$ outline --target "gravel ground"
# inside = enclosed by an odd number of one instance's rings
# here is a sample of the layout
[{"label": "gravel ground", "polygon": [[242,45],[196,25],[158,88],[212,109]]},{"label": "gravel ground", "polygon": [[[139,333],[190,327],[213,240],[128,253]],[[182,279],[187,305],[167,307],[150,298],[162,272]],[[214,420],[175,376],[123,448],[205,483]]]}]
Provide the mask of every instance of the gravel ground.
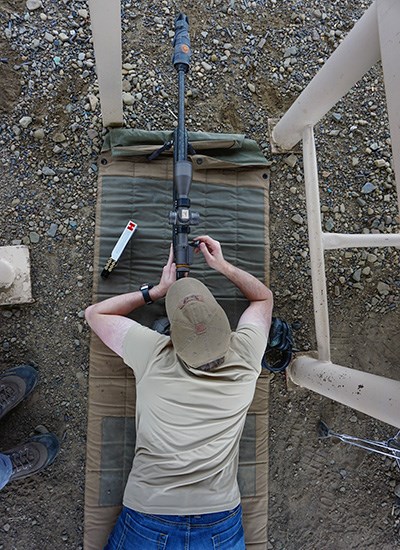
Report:
[{"label": "gravel ground", "polygon": [[[55,464],[40,475],[5,487],[0,496],[0,549],[82,548],[89,331],[82,314],[91,297],[97,168],[96,164],[103,133],[87,3],[71,0],[0,0],[1,230],[0,245],[28,244],[31,252],[34,304],[0,309],[0,340],[3,369],[28,360],[38,364],[41,384],[30,399],[0,423],[1,448],[9,448],[26,438],[36,425],[43,424],[63,438],[62,450]],[[177,94],[176,75],[170,63],[174,15],[181,9],[190,16],[193,57],[187,84],[187,126],[192,130],[244,133],[259,142],[271,164],[271,286],[275,296],[276,314],[296,324],[296,347],[301,350],[315,349],[301,149],[282,155],[271,155],[266,120],[282,115],[370,4],[361,0],[326,2],[307,0],[209,1],[194,6],[188,2],[122,0],[124,117],[127,126],[154,130],[174,127]],[[384,440],[393,435],[395,429],[304,390],[288,391],[283,375],[271,377],[269,549],[400,548],[400,471],[392,461],[316,438],[315,422],[322,416],[338,431]],[[378,63],[316,127],[323,226],[329,232],[398,232],[399,226],[382,72]],[[399,253],[394,249],[348,250],[327,253],[328,280],[333,359],[339,363],[397,379],[400,347],[399,316]]]}]

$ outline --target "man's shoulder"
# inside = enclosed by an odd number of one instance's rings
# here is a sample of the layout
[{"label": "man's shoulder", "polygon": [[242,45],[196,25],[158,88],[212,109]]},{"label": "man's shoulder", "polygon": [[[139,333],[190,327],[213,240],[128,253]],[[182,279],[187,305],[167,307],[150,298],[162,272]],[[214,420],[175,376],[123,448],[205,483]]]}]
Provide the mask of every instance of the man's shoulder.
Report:
[{"label": "man's shoulder", "polygon": [[247,323],[237,328],[237,330],[232,333],[230,349],[239,355],[247,364],[252,365],[258,370],[261,368],[261,360],[265,352],[268,340],[264,332],[263,328],[255,324]]},{"label": "man's shoulder", "polygon": [[141,365],[140,370],[144,368],[147,363],[152,360],[153,356],[162,353],[163,349],[170,345],[170,337],[162,334],[139,323],[135,322],[128,331],[124,339],[123,346],[124,352],[123,356],[124,362],[133,368],[136,375],[136,369],[139,369],[139,365]]},{"label": "man's shoulder", "polygon": [[236,331],[232,331],[232,338],[241,338],[245,336],[252,338],[258,338],[263,340],[267,340],[264,331],[264,327],[254,323],[244,323],[237,327]]}]

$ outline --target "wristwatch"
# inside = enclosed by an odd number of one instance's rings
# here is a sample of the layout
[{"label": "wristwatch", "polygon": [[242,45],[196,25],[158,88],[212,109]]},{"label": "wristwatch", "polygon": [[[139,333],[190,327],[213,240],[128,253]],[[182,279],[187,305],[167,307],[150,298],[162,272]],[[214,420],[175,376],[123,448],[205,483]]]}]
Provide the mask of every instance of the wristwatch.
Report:
[{"label": "wristwatch", "polygon": [[146,305],[149,305],[153,303],[153,302],[151,299],[149,292],[153,287],[154,286],[148,283],[143,283],[140,287],[139,289],[142,293]]}]

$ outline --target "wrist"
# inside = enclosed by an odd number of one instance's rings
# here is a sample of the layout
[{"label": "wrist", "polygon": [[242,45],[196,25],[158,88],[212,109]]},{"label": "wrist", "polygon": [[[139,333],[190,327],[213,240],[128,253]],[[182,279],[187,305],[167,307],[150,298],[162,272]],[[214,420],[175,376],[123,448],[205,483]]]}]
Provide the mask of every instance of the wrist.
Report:
[{"label": "wrist", "polygon": [[234,266],[224,259],[218,267],[217,271],[226,277],[229,278],[230,271],[232,270]]},{"label": "wrist", "polygon": [[165,289],[159,284],[153,287],[149,292],[151,299],[154,302],[165,297],[166,293],[166,289]]}]

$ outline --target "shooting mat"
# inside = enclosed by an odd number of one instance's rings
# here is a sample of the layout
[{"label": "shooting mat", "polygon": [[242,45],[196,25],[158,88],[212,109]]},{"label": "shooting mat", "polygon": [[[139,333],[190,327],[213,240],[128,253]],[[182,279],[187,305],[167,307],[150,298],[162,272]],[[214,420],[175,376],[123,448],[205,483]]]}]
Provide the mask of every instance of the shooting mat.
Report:
[{"label": "shooting mat", "polygon": [[[170,138],[170,133],[117,129],[107,135],[99,161],[98,194],[96,221],[93,296],[93,302],[137,289],[142,282],[157,283],[168,256],[171,239],[171,227],[166,219],[172,205],[172,154],[166,153],[150,163],[145,157]],[[192,229],[192,234],[208,234],[221,241],[225,258],[268,283],[269,272],[268,203],[269,174],[266,161],[256,143],[239,135],[189,133],[189,139],[196,152],[191,157],[194,170],[190,195],[192,211],[198,211],[201,216],[200,227]],[[130,471],[135,445],[135,386],[132,371],[93,334],[90,351],[88,431],[85,502],[85,550],[98,550],[103,547],[119,513],[126,480]],[[265,550],[267,546],[269,378],[263,372],[258,381],[255,397],[248,414],[240,446],[239,484],[241,489],[247,549]],[[230,282],[207,266],[202,257],[195,256],[192,275],[205,283],[224,308],[234,328],[247,303]],[[115,269],[105,281],[100,274],[119,236],[130,218],[138,224],[138,228]],[[165,316],[164,304],[160,302],[136,310],[131,317],[150,327],[155,320]]]}]

